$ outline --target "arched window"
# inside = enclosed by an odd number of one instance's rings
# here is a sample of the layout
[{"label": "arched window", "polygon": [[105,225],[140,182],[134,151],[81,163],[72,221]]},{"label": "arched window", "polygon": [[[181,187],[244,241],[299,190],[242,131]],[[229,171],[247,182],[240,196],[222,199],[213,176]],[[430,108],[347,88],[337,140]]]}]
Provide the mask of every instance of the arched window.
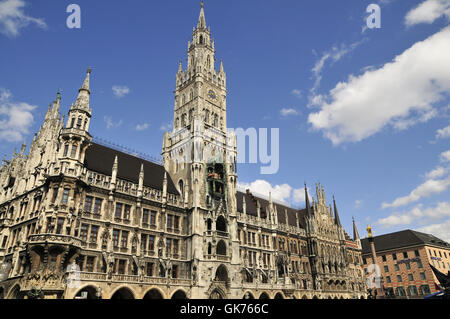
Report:
[{"label": "arched window", "polygon": [[193,89],[191,89],[189,95],[189,100],[192,101],[194,97],[194,94]]},{"label": "arched window", "polygon": [[81,129],[82,121],[81,117],[79,117],[77,121],[77,129]]},{"label": "arched window", "polygon": [[73,145],[72,146],[71,153],[71,157],[74,158],[75,158],[76,154],[77,154],[77,150],[78,148],[76,144],[75,144]]},{"label": "arched window", "polygon": [[181,125],[182,127],[186,126],[186,114],[182,114],[181,119]]},{"label": "arched window", "polygon": [[214,124],[213,122],[214,127],[218,127],[218,116],[216,113],[214,116]]},{"label": "arched window", "polygon": [[223,216],[219,216],[216,222],[216,230],[219,231],[223,232],[227,232],[227,227],[225,219]]},{"label": "arched window", "polygon": [[208,110],[206,110],[205,113],[205,123],[209,124],[210,111]]},{"label": "arched window", "polygon": [[199,43],[202,44],[203,44],[203,37],[201,34],[199,38]]},{"label": "arched window", "polygon": [[212,221],[213,220],[209,219],[207,221],[207,230],[210,231],[212,230]]},{"label": "arched window", "polygon": [[228,272],[227,268],[223,265],[221,265],[217,268],[214,280],[216,281],[220,281],[224,282],[228,281],[229,277],[228,276]]},{"label": "arched window", "polygon": [[184,184],[183,180],[180,179],[178,183],[180,193],[182,197],[183,200],[184,198]]},{"label": "arched window", "polygon": [[208,255],[211,255],[212,253],[212,244],[210,243],[208,243]]},{"label": "arched window", "polygon": [[9,219],[13,219],[14,213],[14,207],[11,207],[9,211]]},{"label": "arched window", "polygon": [[177,116],[175,123],[175,128],[178,128],[179,126],[179,119]]},{"label": "arched window", "polygon": [[69,144],[65,144],[64,146],[64,150],[63,157],[66,157],[68,154]]},{"label": "arched window", "polygon": [[227,254],[227,250],[225,242],[222,240],[218,242],[216,251],[217,255],[226,256]]},{"label": "arched window", "polygon": [[182,104],[183,106],[186,102],[186,97],[184,93],[182,96]]},{"label": "arched window", "polygon": [[284,267],[281,261],[278,261],[277,266],[278,271],[278,275],[279,277],[283,277],[285,272],[284,269]]}]

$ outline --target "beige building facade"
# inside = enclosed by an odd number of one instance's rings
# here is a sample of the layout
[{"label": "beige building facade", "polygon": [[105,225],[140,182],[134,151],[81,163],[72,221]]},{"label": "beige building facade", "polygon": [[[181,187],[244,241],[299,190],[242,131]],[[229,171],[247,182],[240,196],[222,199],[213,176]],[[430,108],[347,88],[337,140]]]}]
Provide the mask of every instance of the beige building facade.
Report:
[{"label": "beige building facade", "polygon": [[331,205],[326,201],[324,187],[316,184],[316,197],[311,201],[305,184],[306,209],[295,209],[272,200],[271,194],[258,195],[237,190],[236,135],[227,131],[226,78],[223,63],[215,70],[215,49],[202,5],[197,25],[188,44],[188,62],[184,70],[181,61],[176,76],[173,131],[164,134],[161,165],[94,140],[89,132],[90,119],[96,113],[90,106],[90,69],[87,73],[76,100],[70,107],[66,121],[61,115],[61,95],[49,106],[44,122],[32,142],[27,155],[25,145],[8,160],[4,159],[0,169],[0,260],[8,274],[0,283],[0,298],[86,298],[90,299],[227,298],[292,298],[303,299],[322,298],[345,299],[366,297],[365,277],[362,266],[361,243],[355,223],[351,239],[341,225],[335,199]]}]

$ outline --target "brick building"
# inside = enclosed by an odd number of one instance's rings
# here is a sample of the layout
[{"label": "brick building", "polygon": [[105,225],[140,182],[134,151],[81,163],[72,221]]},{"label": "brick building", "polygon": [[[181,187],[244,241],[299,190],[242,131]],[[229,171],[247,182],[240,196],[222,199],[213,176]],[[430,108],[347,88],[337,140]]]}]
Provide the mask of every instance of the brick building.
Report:
[{"label": "brick building", "polygon": [[[447,273],[450,268],[450,244],[432,235],[410,230],[406,230],[397,232],[374,237],[374,241],[377,257],[376,263],[380,268],[385,293],[398,298],[422,298],[425,296],[438,291],[438,282],[433,273],[430,264],[437,268],[440,272]],[[361,240],[363,261],[366,274],[368,273],[368,266],[373,263],[370,248],[369,240],[365,238]]]}]

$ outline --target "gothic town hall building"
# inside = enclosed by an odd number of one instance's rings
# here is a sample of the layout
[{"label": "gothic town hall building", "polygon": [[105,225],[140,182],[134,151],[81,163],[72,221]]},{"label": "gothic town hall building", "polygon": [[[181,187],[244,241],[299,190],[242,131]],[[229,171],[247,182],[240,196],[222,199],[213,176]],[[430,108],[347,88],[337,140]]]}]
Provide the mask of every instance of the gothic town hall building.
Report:
[{"label": "gothic town hall building", "polygon": [[105,299],[210,298],[253,298],[342,299],[366,297],[365,276],[362,269],[361,243],[354,221],[352,238],[343,230],[334,198],[332,204],[327,203],[323,187],[316,184],[316,197],[311,202],[305,185],[306,208],[298,210],[272,200],[270,193],[263,196],[237,190],[236,135],[227,131],[226,110],[226,74],[222,63],[215,69],[215,49],[202,4],[199,19],[188,45],[188,62],[186,68],[180,63],[176,78],[173,132],[165,133],[162,150],[162,165],[93,141],[89,131],[91,117],[95,111],[90,106],[90,69],[68,113],[66,122],[60,113],[61,99],[60,93],[49,107],[42,125],[32,142],[27,155],[24,144],[19,154],[14,152],[10,160],[3,160],[0,169],[0,262],[4,273],[0,281],[0,298],[101,298]]}]

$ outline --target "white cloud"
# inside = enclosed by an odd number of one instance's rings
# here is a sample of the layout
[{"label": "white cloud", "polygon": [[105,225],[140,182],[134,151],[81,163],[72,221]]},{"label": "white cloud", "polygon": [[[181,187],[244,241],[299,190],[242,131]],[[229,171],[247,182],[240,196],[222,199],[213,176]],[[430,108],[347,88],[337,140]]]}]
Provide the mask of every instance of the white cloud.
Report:
[{"label": "white cloud", "polygon": [[448,169],[441,166],[439,166],[437,167],[431,171],[426,173],[426,178],[430,179],[434,179],[439,178],[443,176],[447,173]]},{"label": "white cloud", "polygon": [[449,138],[450,136],[450,125],[446,127],[441,129],[437,130],[436,135],[436,139],[440,139]]},{"label": "white cloud", "polygon": [[445,221],[445,222],[437,224],[433,224],[417,229],[417,231],[431,234],[447,242],[450,242],[450,219],[449,219]]},{"label": "white cloud", "polygon": [[0,88],[0,102],[4,102],[8,100],[9,100],[12,95],[10,91],[6,89],[2,88]]},{"label": "white cloud", "polygon": [[104,120],[106,124],[107,129],[116,128],[120,127],[123,123],[123,121],[121,120],[117,122],[114,122],[111,116],[104,116]]},{"label": "white cloud", "polygon": [[321,96],[319,100],[321,110],[315,113],[311,113],[308,120],[314,130],[319,130],[323,132],[325,138],[330,139],[335,146],[345,142],[358,142],[375,134],[390,125],[398,129],[404,129],[419,122],[425,122],[437,114],[433,106],[437,102],[442,100],[450,90],[450,27],[446,27],[423,41],[416,43],[393,60],[377,70],[369,70],[358,76],[350,75],[347,82],[341,82],[326,96]]},{"label": "white cloud", "polygon": [[301,98],[303,94],[302,90],[297,89],[293,89],[291,92],[291,94],[297,97],[297,98]]},{"label": "white cloud", "polygon": [[450,160],[450,150],[447,151],[442,153],[441,152],[440,158],[441,162],[449,162]]},{"label": "white cloud", "polygon": [[361,208],[363,201],[361,200],[355,200],[354,204],[354,208],[357,209]]},{"label": "white cloud", "polygon": [[9,37],[15,37],[19,35],[21,29],[31,24],[35,24],[39,27],[46,28],[47,26],[44,20],[39,18],[35,18],[27,15],[24,13],[23,9],[26,5],[25,1],[21,0],[5,0],[0,2],[0,32]]},{"label": "white cloud", "polygon": [[400,213],[395,213],[385,218],[380,219],[376,221],[376,224],[389,227],[401,225],[408,225],[414,222],[419,220],[440,219],[450,216],[450,202],[440,202],[434,207],[429,207],[424,210],[421,204],[406,212]]},{"label": "white cloud", "polygon": [[170,131],[172,130],[172,126],[173,126],[171,122],[164,124],[161,125],[160,130],[166,132],[166,131]]},{"label": "white cloud", "polygon": [[313,74],[314,84],[310,91],[311,95],[309,105],[316,105],[311,98],[315,96],[315,93],[320,85],[322,77],[322,71],[325,66],[327,61],[331,61],[330,64],[336,63],[338,61],[343,57],[358,47],[362,43],[367,40],[365,39],[348,45],[342,43],[340,47],[334,45],[331,50],[324,52],[319,60],[317,60],[314,66],[311,71]]},{"label": "white cloud", "polygon": [[136,125],[135,129],[138,131],[143,131],[148,129],[150,125],[147,123],[143,123],[145,124],[140,124]]},{"label": "white cloud", "polygon": [[[263,180],[257,180],[250,183],[238,182],[238,189],[245,192],[248,188],[255,195],[260,195],[268,199],[270,192],[272,195],[272,199],[283,203],[287,205],[291,202],[298,204],[305,204],[305,192],[304,188],[295,189],[291,186],[289,184],[273,185],[267,181]],[[309,188],[307,188],[310,202],[312,201],[312,199]]]},{"label": "white cloud", "polygon": [[382,203],[382,207],[383,209],[387,208],[396,207],[407,205],[411,203],[416,202],[422,198],[431,196],[432,195],[441,193],[446,190],[450,185],[450,177],[446,177],[448,178],[438,180],[434,179],[430,179],[426,181],[422,184],[415,188],[409,195],[395,199],[392,203]]},{"label": "white cloud", "polygon": [[8,142],[18,142],[24,140],[24,135],[28,134],[34,119],[32,112],[37,107],[24,102],[10,102],[10,98],[12,95],[10,91],[2,88],[0,88],[0,141],[4,140]]},{"label": "white cloud", "polygon": [[[294,189],[293,192],[293,202],[298,203],[305,203],[305,192],[304,188],[300,188],[298,189]],[[312,202],[312,198],[311,195],[310,190],[311,189],[307,188],[308,192],[308,195],[310,203]]]},{"label": "white cloud", "polygon": [[[430,171],[425,174],[427,180],[417,187],[406,196],[396,198],[392,203],[382,203],[382,209],[396,207],[407,205],[416,202],[422,198],[441,193],[447,190],[450,186],[450,176],[447,176],[450,167],[437,166],[437,167]],[[448,158],[450,161],[450,149],[449,151],[441,153],[440,157],[442,162],[446,161],[442,159]]]},{"label": "white cloud", "polygon": [[263,195],[268,198],[270,192],[272,195],[272,199],[287,203],[291,195],[292,188],[290,185],[286,184],[272,186],[270,183],[264,180],[257,180],[251,183],[243,183],[239,182],[238,187],[243,190],[251,189],[252,193]]},{"label": "white cloud", "polygon": [[411,26],[422,23],[426,23],[430,24],[440,17],[444,16],[448,19],[450,19],[450,0],[426,0],[408,12],[405,18],[405,23],[407,26]]},{"label": "white cloud", "polygon": [[290,108],[282,108],[280,112],[281,115],[285,117],[298,115],[299,113],[296,109]]},{"label": "white cloud", "polygon": [[112,87],[113,94],[118,98],[121,98],[130,93],[130,89],[128,87],[124,86],[118,86],[116,85]]}]

